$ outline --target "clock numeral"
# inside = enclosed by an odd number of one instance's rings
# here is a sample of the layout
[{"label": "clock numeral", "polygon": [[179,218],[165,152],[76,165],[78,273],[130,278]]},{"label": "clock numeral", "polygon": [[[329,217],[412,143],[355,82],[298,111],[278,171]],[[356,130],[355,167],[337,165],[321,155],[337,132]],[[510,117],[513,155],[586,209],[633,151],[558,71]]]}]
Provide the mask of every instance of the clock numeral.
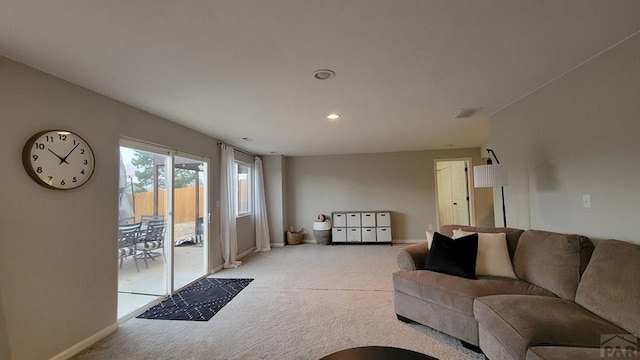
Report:
[{"label": "clock numeral", "polygon": [[88,161],[86,158],[83,162],[84,165],[88,165]]},{"label": "clock numeral", "polygon": [[81,154],[85,154],[85,149],[80,149]]},{"label": "clock numeral", "polygon": [[51,183],[51,182],[53,178],[52,176],[48,176],[49,183]]},{"label": "clock numeral", "polygon": [[73,143],[75,146],[77,143],[77,142],[74,138]]},{"label": "clock numeral", "polygon": [[53,142],[54,140],[53,136],[47,136],[49,135],[45,136],[45,141],[48,142]]},{"label": "clock numeral", "polygon": [[73,177],[73,180],[72,180],[75,184],[77,181],[77,177]]},{"label": "clock numeral", "polygon": [[38,157],[37,155],[32,155],[33,161],[35,161],[39,158]]},{"label": "clock numeral", "polygon": [[67,135],[65,134],[59,134],[59,139],[63,141],[67,141]]},{"label": "clock numeral", "polygon": [[38,173],[42,173],[43,171],[42,167],[37,167],[36,172]]},{"label": "clock numeral", "polygon": [[83,169],[80,173],[84,175],[85,174],[85,170]]},{"label": "clock numeral", "polygon": [[45,149],[45,145],[41,143],[35,143],[35,148],[38,149],[44,150]]},{"label": "clock numeral", "polygon": [[62,181],[61,179],[60,185],[65,185],[66,183],[64,179]]}]

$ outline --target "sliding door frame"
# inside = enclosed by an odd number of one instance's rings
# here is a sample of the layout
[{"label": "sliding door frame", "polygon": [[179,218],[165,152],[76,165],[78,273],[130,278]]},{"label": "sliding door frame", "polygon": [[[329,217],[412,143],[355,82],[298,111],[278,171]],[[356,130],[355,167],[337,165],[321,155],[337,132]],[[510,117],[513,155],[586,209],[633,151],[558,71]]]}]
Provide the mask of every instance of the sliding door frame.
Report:
[{"label": "sliding door frame", "polygon": [[[166,204],[167,213],[166,230],[167,237],[164,243],[164,250],[166,255],[166,268],[164,272],[164,284],[165,288],[163,296],[173,295],[182,289],[188,286],[192,283],[210,275],[209,265],[210,231],[210,208],[209,199],[210,177],[210,159],[204,156],[183,151],[179,151],[166,146],[158,145],[138,140],[125,137],[121,137],[119,143],[119,147],[125,147],[162,154],[167,156],[167,162],[165,172]],[[182,156],[202,161],[205,166],[204,190],[203,197],[204,201],[203,206],[203,275],[197,278],[185,285],[175,290],[175,235],[174,231],[175,225],[174,211],[175,211],[174,203],[175,191],[174,187],[175,177],[175,169],[174,165],[176,156]]]}]

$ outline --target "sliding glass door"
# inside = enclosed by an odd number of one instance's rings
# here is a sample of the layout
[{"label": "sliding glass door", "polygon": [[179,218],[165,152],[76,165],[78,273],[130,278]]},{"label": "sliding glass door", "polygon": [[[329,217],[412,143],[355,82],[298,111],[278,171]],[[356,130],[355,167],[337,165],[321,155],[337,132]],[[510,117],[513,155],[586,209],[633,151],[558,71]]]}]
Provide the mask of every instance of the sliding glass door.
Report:
[{"label": "sliding glass door", "polygon": [[178,289],[201,277],[207,273],[206,266],[206,238],[208,221],[206,201],[207,197],[207,166],[206,162],[184,154],[175,157],[174,168],[175,185],[174,190],[174,240],[174,281],[173,288]]},{"label": "sliding glass door", "polygon": [[122,317],[149,303],[173,293],[207,274],[208,214],[208,163],[206,159],[193,155],[179,154],[169,149],[123,140],[120,147],[120,176],[119,199],[118,254],[119,281],[118,286],[118,317]]}]

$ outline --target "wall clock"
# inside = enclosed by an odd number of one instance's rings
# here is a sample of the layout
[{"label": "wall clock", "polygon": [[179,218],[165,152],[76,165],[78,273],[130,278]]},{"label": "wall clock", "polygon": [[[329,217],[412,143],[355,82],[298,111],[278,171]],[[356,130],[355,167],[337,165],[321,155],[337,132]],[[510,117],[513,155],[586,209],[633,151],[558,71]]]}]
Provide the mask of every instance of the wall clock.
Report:
[{"label": "wall clock", "polygon": [[93,152],[88,143],[80,136],[70,131],[64,130],[47,130],[35,134],[24,145],[22,158],[24,167],[31,178],[37,183],[50,189],[61,190],[68,190],[76,188],[86,183],[93,174],[95,166],[95,160]]}]

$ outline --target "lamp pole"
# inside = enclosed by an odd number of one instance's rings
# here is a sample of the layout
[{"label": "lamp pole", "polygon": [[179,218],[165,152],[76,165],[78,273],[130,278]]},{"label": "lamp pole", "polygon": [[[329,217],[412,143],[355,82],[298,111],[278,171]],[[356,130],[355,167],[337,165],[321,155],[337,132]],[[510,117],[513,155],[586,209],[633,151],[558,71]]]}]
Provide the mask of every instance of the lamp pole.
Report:
[{"label": "lamp pole", "polygon": [[[506,214],[505,200],[504,193],[504,186],[501,186],[502,207],[504,227],[507,227]],[[501,164],[500,163],[495,153],[492,149],[486,149],[489,154],[489,159],[488,157],[487,163],[488,165],[492,164],[491,156],[492,154],[495,159],[497,164]]]}]

